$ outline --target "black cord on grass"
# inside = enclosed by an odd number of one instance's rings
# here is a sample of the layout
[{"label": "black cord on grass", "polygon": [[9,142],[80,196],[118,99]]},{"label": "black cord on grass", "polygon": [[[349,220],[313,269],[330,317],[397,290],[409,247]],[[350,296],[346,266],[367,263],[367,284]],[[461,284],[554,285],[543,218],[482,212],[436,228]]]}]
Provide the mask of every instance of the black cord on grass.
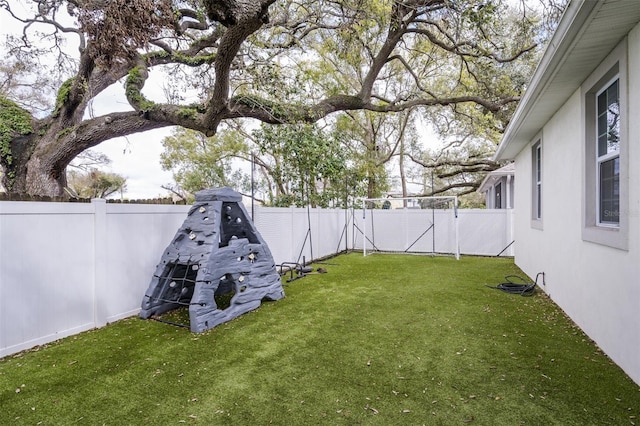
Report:
[{"label": "black cord on grass", "polygon": [[[504,277],[508,282],[501,283],[495,286],[486,285],[487,287],[500,290],[510,294],[518,294],[522,296],[531,296],[535,293],[538,280],[539,277],[542,276],[542,283],[544,286],[544,272],[539,272],[536,276],[535,282],[531,283],[526,282],[522,277],[515,275],[509,275]],[[515,282],[514,279],[520,280]]]}]

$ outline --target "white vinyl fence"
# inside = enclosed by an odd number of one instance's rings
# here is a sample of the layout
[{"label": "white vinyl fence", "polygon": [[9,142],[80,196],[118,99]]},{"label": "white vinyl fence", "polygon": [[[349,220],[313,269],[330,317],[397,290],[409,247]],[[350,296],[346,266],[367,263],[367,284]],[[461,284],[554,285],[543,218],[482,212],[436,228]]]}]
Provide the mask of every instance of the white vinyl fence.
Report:
[{"label": "white vinyl fence", "polygon": [[367,209],[366,220],[361,209],[355,213],[356,240],[355,248],[369,252],[447,253],[456,253],[456,238],[460,254],[494,256],[513,256],[512,210],[460,209],[457,218],[453,209],[405,209],[389,210],[379,209],[371,210]]},{"label": "white vinyl fence", "polygon": [[[143,297],[160,256],[186,217],[190,206],[125,204],[111,204],[99,199],[89,203],[0,202],[0,358],[5,356],[137,314]],[[309,261],[349,249],[363,249],[363,237],[356,226],[361,219],[362,211],[329,210],[294,208],[256,208],[254,222],[272,251],[276,263]],[[460,249],[462,254],[496,255],[512,241],[512,210],[459,210]],[[512,256],[512,246],[501,255]]]}]

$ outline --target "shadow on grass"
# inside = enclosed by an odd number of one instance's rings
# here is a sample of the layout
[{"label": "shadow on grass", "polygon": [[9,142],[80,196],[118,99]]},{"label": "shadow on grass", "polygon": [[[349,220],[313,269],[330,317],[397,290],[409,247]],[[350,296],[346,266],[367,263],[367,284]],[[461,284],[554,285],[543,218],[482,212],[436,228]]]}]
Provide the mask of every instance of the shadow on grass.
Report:
[{"label": "shadow on grass", "polygon": [[522,274],[509,259],[467,258],[455,259],[412,256],[363,256],[352,254],[332,259],[327,274],[315,275],[285,285],[286,299],[262,305],[259,309],[199,335],[165,324],[132,318],[0,361],[0,424],[164,424],[187,423],[214,424],[445,424],[549,424],[570,425],[635,424],[640,404],[640,389],[616,366],[541,292],[528,298],[505,294],[484,286],[504,281],[504,275]]}]

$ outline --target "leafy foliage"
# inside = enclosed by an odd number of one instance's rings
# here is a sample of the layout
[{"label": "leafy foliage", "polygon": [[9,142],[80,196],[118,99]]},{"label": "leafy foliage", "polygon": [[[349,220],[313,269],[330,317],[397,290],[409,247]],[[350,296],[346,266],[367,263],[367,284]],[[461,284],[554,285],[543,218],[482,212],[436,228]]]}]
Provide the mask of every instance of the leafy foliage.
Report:
[{"label": "leafy foliage", "polygon": [[229,186],[246,194],[250,194],[251,184],[249,173],[252,159],[257,170],[255,174],[255,187],[257,199],[267,206],[303,206],[310,202],[313,206],[326,207],[343,203],[345,195],[345,179],[351,171],[347,168],[345,151],[334,133],[323,130],[312,124],[262,126],[248,134],[242,127],[227,128],[213,137],[208,138],[196,132],[177,128],[173,135],[162,140],[165,150],[161,156],[163,169],[174,171],[174,178],[180,188],[192,193],[208,187]]},{"label": "leafy foliage", "polygon": [[16,137],[27,135],[33,131],[31,116],[29,113],[14,102],[3,97],[0,97],[0,165],[4,170],[8,178],[4,180],[7,184],[7,189],[11,189],[13,181],[15,177],[15,167],[12,147],[11,145]]},{"label": "leafy foliage", "polygon": [[277,189],[275,194],[270,194],[269,204],[276,206],[288,206],[292,205],[303,206],[309,203],[313,206],[328,207],[334,201],[344,199],[344,180],[347,173],[347,165],[343,149],[333,134],[321,131],[317,126],[305,124],[279,126],[263,126],[252,134],[264,164]]},{"label": "leafy foliage", "polygon": [[30,114],[14,102],[5,98],[0,97],[0,155],[4,163],[8,166],[12,166],[12,160],[10,144],[12,139],[16,135],[26,135],[33,131]]},{"label": "leafy foliage", "polygon": [[181,188],[191,193],[210,187],[230,186],[241,192],[246,192],[248,187],[246,174],[238,169],[234,170],[233,160],[237,158],[248,158],[249,148],[239,134],[231,132],[222,132],[214,137],[208,138],[197,132],[185,129],[175,129],[172,136],[164,138],[162,142],[165,151],[161,154],[161,164],[164,170],[172,170],[174,174],[174,179]]}]

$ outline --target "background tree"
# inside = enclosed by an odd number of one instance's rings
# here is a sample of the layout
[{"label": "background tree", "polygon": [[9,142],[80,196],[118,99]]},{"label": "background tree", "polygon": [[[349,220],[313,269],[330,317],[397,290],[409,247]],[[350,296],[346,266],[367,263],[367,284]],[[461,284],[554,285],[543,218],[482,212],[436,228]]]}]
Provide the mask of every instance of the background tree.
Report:
[{"label": "background tree", "polygon": [[126,190],[126,179],[120,175],[95,169],[87,171],[83,171],[76,169],[68,171],[68,189],[71,196],[78,198],[106,198],[115,193],[124,193]]},{"label": "background tree", "polygon": [[106,154],[89,149],[82,152],[69,164],[69,168],[79,170],[84,172],[93,170],[108,166],[111,164],[111,160]]},{"label": "background tree", "polygon": [[[239,118],[253,118],[269,124],[315,122],[337,111],[397,112],[415,108],[471,104],[499,117],[504,108],[518,101],[520,92],[494,85],[492,69],[498,66],[503,70],[517,65],[535,49],[535,21],[529,14],[509,15],[509,0],[363,0],[319,1],[295,0],[233,0],[173,1],[165,0],[58,1],[40,0],[25,2],[34,6],[32,16],[21,15],[16,1],[0,1],[4,14],[25,24],[25,36],[8,45],[10,55],[33,52],[32,36],[51,41],[49,49],[63,59],[62,39],[72,35],[80,54],[66,81],[58,88],[53,111],[43,116],[5,99],[1,102],[0,163],[6,172],[2,181],[10,191],[61,196],[66,183],[65,167],[81,152],[111,138],[175,125],[213,136],[223,121]],[[144,88],[151,69],[166,69],[174,76],[189,75],[185,83],[199,94],[195,103],[181,103],[180,96],[165,100],[147,98]],[[113,84],[121,84],[131,109],[87,118],[86,111],[93,98]],[[332,74],[347,62],[352,64],[354,79],[337,79],[331,84]],[[392,84],[399,75],[410,75],[411,86]],[[47,29],[46,39],[32,31],[37,27]],[[340,51],[340,56],[326,55],[330,51]]]},{"label": "background tree", "polygon": [[108,165],[112,162],[106,155],[89,149],[78,155],[69,165],[67,172],[67,179],[68,185],[65,189],[65,193],[70,196],[76,198],[106,198],[115,193],[125,194],[126,190],[126,178],[118,174],[104,171],[100,169]]},{"label": "background tree", "polygon": [[280,126],[262,126],[253,135],[259,151],[258,164],[267,172],[266,176],[273,184],[269,186],[275,187],[275,194],[270,193],[268,204],[276,206],[288,206],[292,205],[303,206],[308,203],[315,207],[328,207],[344,199],[345,179],[348,174],[347,162],[345,152],[333,134],[326,132],[311,124],[299,124]]},{"label": "background tree", "polygon": [[171,170],[178,188],[170,188],[173,193],[180,193],[180,189],[192,194],[199,190],[211,187],[230,186],[242,193],[248,194],[250,187],[249,177],[238,166],[233,164],[234,159],[249,160],[249,147],[242,137],[238,132],[223,131],[209,139],[200,132],[182,128],[176,128],[171,136],[164,138],[162,142],[165,151],[161,154],[161,164],[164,170]]},{"label": "background tree", "polygon": [[358,177],[360,183],[354,187],[354,192],[368,198],[375,198],[380,197],[392,187],[392,173],[397,170],[398,162],[392,161],[398,159],[401,147],[407,134],[407,126],[409,122],[409,113],[394,113],[386,114],[361,111],[344,113],[336,122],[336,132],[340,134],[340,139],[347,150],[349,158],[352,164],[353,175]]},{"label": "background tree", "polygon": [[420,167],[412,170],[410,181],[421,188],[421,195],[429,196],[446,195],[456,195],[460,197],[460,205],[466,207],[479,207],[484,205],[484,198],[475,192],[479,187],[486,173],[497,169],[503,165],[492,160],[492,156],[495,150],[495,144],[485,139],[475,139],[469,138],[468,140],[454,141],[439,149],[431,149],[421,150],[416,156],[411,154],[408,156]]},{"label": "background tree", "polygon": [[[211,186],[230,186],[247,196],[251,195],[250,167],[256,167],[254,182],[257,201],[269,206],[303,206],[310,202],[313,206],[327,207],[342,201],[347,170],[345,153],[333,134],[310,124],[276,126],[265,125],[250,132],[240,126],[228,127],[209,139],[198,132],[181,129],[175,130],[174,135],[163,140],[165,150],[161,157],[163,168],[174,171],[174,178],[180,188],[192,193]],[[167,188],[176,193],[181,194],[177,187]]]},{"label": "background tree", "polygon": [[[413,170],[413,180],[422,187],[422,195],[457,195],[461,197],[461,204],[474,207],[482,203],[476,191],[487,172],[497,169],[502,165],[493,161],[492,157],[516,105],[511,103],[498,111],[491,111],[478,104],[457,103],[423,111],[423,118],[441,142],[437,148],[433,147],[412,150],[409,156],[419,167]],[[482,93],[499,93],[501,97],[516,96],[524,91],[537,62],[538,54],[522,55],[516,66],[499,62],[491,64],[484,58],[477,58],[472,55],[449,58],[450,63],[460,76],[455,82],[454,91],[466,91],[470,84]],[[515,34],[512,40],[503,39],[504,43],[518,45],[526,41],[519,36],[527,33],[519,31],[522,25],[535,25],[534,21],[523,21],[512,11],[507,11],[499,18],[492,13],[485,14],[467,10],[468,18],[478,22],[484,31]],[[451,85],[452,79],[440,80],[439,85]],[[537,40],[542,41],[546,35],[544,31],[539,31]],[[528,11],[526,3],[522,2],[524,14]]]},{"label": "background tree", "polygon": [[[458,195],[463,206],[476,207],[484,203],[476,192],[487,172],[493,171],[504,165],[491,160],[506,125],[510,112],[502,117],[472,105],[454,105],[449,107],[429,110],[425,114],[431,129],[440,142],[427,147],[414,145],[408,155],[417,168],[412,169],[412,181],[420,187],[423,195]],[[513,87],[520,91],[524,91],[524,75],[518,74],[512,76],[506,73],[501,76],[504,86]],[[532,61],[528,66],[532,70],[534,65]]]},{"label": "background tree", "polygon": [[14,56],[6,57],[0,64],[0,97],[7,98],[11,98],[19,107],[32,111],[34,115],[45,114],[52,109],[52,100],[46,96],[55,90],[56,84],[55,78],[48,73],[38,73],[33,71],[41,69],[42,65],[38,59],[39,55],[38,52],[32,52],[28,55],[20,51],[16,51]]}]

